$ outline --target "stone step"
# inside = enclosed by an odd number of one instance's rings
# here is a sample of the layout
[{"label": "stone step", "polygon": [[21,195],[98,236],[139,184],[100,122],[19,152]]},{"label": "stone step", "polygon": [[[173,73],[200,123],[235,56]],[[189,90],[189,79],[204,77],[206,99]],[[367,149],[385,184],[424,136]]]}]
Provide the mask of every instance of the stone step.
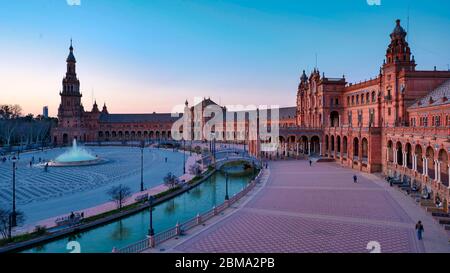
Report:
[{"label": "stone step", "polygon": [[433,215],[431,216],[437,217],[450,218],[450,214],[449,213],[445,213],[444,211],[444,213],[440,212],[435,212],[431,214]]},{"label": "stone step", "polygon": [[430,213],[442,213],[445,211],[441,208],[431,207],[426,207],[426,211]]},{"label": "stone step", "polygon": [[423,200],[423,198],[420,202],[421,206],[428,207],[435,207],[435,204],[433,200]]},{"label": "stone step", "polygon": [[440,224],[445,225],[450,225],[450,218],[442,217],[436,217],[436,218],[439,222]]}]

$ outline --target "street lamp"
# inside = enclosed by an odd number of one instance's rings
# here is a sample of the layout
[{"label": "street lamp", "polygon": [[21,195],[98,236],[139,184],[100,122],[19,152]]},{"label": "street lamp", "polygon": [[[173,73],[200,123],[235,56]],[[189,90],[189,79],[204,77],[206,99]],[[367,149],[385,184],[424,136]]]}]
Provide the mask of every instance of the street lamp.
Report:
[{"label": "street lamp", "polygon": [[186,154],[185,147],[185,139],[183,139],[183,176],[186,172],[185,167],[186,163],[186,159],[185,158]]},{"label": "street lamp", "polygon": [[227,171],[225,174],[226,180],[226,191],[225,200],[227,201],[229,200],[228,187],[228,181],[229,179]]},{"label": "street lamp", "polygon": [[150,213],[150,224],[149,233],[148,231],[149,236],[154,236],[153,221],[153,206],[154,198],[151,194],[149,197]]},{"label": "street lamp", "polygon": [[13,183],[12,188],[13,200],[11,218],[11,227],[15,227],[17,226],[16,211],[16,170],[16,165],[17,159],[14,155],[12,159],[13,165]]},{"label": "street lamp", "polygon": [[140,188],[141,192],[144,191],[144,187],[143,170],[143,164],[144,150],[144,146],[145,146],[144,142],[141,142],[141,179]]}]

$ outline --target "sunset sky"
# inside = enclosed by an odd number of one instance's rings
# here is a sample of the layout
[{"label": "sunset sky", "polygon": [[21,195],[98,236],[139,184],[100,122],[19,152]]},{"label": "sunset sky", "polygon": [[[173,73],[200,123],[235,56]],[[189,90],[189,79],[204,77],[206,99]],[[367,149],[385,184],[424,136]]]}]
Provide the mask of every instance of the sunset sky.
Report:
[{"label": "sunset sky", "polygon": [[208,97],[222,104],[276,104],[287,106],[295,105],[296,90],[302,69],[310,71],[314,68],[317,54],[318,67],[327,77],[339,77],[344,74],[351,83],[377,76],[396,19],[400,18],[407,29],[408,5],[410,10],[409,41],[419,69],[447,69],[450,62],[450,0],[415,1],[411,0],[381,0],[381,6],[369,6],[366,0],[317,1],[295,0],[291,1],[277,0],[218,0],[214,1],[184,0],[81,0],[80,5],[69,5],[66,0],[0,0],[0,104],[21,104],[25,113],[40,114],[44,105],[49,105],[50,115],[56,115],[70,38],[74,41],[75,53],[85,109],[90,111],[93,98],[101,105],[106,102],[110,111],[115,113],[166,112],[187,99],[192,102],[194,97]]}]

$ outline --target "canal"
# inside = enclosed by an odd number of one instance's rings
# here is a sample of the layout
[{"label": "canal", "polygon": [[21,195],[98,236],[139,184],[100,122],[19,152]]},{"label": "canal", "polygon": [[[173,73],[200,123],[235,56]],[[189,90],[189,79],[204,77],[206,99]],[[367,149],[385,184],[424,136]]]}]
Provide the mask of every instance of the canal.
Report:
[{"label": "canal", "polygon": [[[25,251],[23,253],[68,253],[67,244],[72,241],[79,242],[81,249],[81,253],[111,253],[113,247],[121,248],[145,238],[149,228],[149,209],[111,223],[90,230],[49,242]],[[160,232],[175,226],[177,222],[182,223],[194,217],[199,213],[203,213],[224,202],[225,196],[226,178],[222,172],[216,172],[208,179],[195,188],[161,204],[155,207],[153,213],[153,225],[156,233]],[[229,175],[229,192],[230,196],[240,191],[249,183],[253,176],[250,172],[239,176],[235,175]]]}]

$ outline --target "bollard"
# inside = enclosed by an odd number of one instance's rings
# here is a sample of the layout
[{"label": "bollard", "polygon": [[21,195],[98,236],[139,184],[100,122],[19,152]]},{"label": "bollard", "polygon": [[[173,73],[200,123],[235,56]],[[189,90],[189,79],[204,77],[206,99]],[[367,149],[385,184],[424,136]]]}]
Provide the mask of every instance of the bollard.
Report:
[{"label": "bollard", "polygon": [[176,227],[176,234],[177,236],[181,235],[181,228],[179,222],[177,222],[175,229]]},{"label": "bollard", "polygon": [[196,217],[197,222],[196,220],[198,226],[199,225],[201,224],[201,217],[199,213],[198,213]]}]

